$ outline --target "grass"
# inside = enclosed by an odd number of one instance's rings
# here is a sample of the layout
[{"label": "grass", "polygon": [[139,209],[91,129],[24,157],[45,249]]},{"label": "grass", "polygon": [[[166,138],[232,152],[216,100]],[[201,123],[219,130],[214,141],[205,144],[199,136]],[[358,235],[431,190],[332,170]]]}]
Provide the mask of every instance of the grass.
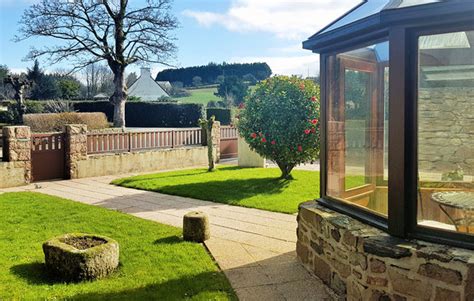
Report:
[{"label": "grass", "polygon": [[[0,195],[0,211],[2,215],[0,222],[0,300],[184,300],[236,300],[235,295],[223,273],[218,268],[204,248],[199,244],[184,242],[180,239],[180,229],[144,220],[106,209],[85,205],[58,198],[35,193],[8,193]],[[120,245],[120,269],[108,278],[92,282],[71,283],[67,284],[57,280],[46,273],[43,262],[42,243],[52,237],[71,232],[80,232],[100,234],[116,239]]]},{"label": "grass", "polygon": [[210,173],[205,169],[184,170],[147,175],[115,180],[114,184],[137,189],[153,191],[174,195],[182,196],[228,204],[285,213],[296,213],[300,203],[319,197],[319,172],[296,170],[292,172],[294,179],[290,181],[279,179],[280,173],[279,169],[271,168],[240,168],[232,166],[220,167],[215,171]]},{"label": "grass", "polygon": [[188,90],[191,94],[190,96],[176,99],[181,103],[196,103],[206,105],[210,101],[219,101],[222,99],[218,97],[213,94],[217,92],[217,88],[204,88],[202,89],[196,89]]}]

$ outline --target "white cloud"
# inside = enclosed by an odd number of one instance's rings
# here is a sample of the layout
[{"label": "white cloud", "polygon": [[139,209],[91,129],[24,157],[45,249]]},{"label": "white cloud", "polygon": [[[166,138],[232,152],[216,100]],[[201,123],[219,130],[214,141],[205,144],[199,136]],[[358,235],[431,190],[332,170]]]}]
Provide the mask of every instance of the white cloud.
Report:
[{"label": "white cloud", "polygon": [[313,76],[319,74],[319,56],[314,54],[309,55],[293,56],[272,56],[264,57],[266,56],[258,57],[236,57],[231,59],[232,62],[243,63],[261,62],[265,62],[272,68],[273,74],[278,75],[300,75],[304,77],[308,76]]},{"label": "white cloud", "polygon": [[186,16],[194,18],[201,25],[207,27],[214,25],[221,25],[231,31],[241,32],[258,31],[271,33],[281,38],[300,40],[308,37],[316,32],[328,24],[359,3],[359,1],[351,0],[239,0],[233,0],[229,9],[223,13],[218,13],[206,11],[186,10],[182,13]]}]

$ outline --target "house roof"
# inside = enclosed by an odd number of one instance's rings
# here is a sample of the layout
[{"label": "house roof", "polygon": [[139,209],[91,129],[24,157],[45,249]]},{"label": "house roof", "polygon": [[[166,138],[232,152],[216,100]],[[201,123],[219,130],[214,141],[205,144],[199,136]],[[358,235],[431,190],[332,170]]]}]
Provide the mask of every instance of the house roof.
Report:
[{"label": "house roof", "polygon": [[158,101],[162,97],[169,97],[168,93],[152,78],[151,73],[149,68],[142,68],[140,77],[132,84],[128,90],[128,96],[140,97],[141,101]]},{"label": "house roof", "polygon": [[312,36],[303,43],[303,48],[312,50],[317,53],[322,49],[332,44],[337,40],[358,33],[379,28],[383,28],[389,25],[424,18],[430,19],[435,16],[439,17],[445,15],[454,18],[456,14],[461,14],[474,13],[474,1],[470,0],[365,0],[342,16]]}]

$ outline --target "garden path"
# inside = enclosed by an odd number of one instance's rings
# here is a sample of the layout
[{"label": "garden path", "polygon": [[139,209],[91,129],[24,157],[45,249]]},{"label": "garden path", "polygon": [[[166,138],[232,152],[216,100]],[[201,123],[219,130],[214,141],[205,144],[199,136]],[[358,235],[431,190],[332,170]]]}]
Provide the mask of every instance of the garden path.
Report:
[{"label": "garden path", "polygon": [[116,210],[142,218],[182,228],[182,217],[187,212],[197,210],[206,212],[210,218],[212,238],[204,243],[234,287],[240,300],[333,300],[332,292],[318,279],[312,276],[297,262],[295,250],[297,224],[295,215],[276,213],[255,209],[232,206],[187,198],[137,190],[114,186],[108,184],[119,176],[48,182],[10,189],[0,189],[0,193],[12,191],[33,191],[61,197],[88,204]]}]

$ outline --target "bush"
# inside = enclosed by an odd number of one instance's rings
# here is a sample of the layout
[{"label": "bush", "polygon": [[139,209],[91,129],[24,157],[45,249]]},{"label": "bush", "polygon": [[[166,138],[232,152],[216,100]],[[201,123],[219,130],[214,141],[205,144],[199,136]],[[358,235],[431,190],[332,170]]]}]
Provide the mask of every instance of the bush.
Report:
[{"label": "bush", "polygon": [[[36,101],[25,101],[26,110],[25,113],[28,114],[32,114],[43,113],[45,109],[44,108],[44,103]],[[8,106],[8,113],[10,117],[10,119],[8,123],[14,123],[18,122],[19,118],[19,114],[18,110],[17,103],[16,101],[12,101]]]},{"label": "bush", "polygon": [[262,156],[276,162],[282,172],[282,178],[290,178],[290,173],[296,165],[315,159],[319,156],[320,145],[319,116],[320,116],[319,89],[312,80],[304,80],[294,77],[277,76],[259,83],[254,91],[247,99],[244,107],[240,113],[238,127],[240,133],[254,151]]},{"label": "bush", "polygon": [[0,123],[5,123],[3,124],[10,123],[11,123],[12,119],[11,121],[11,116],[10,112],[6,111],[0,111]]},{"label": "bush", "polygon": [[64,126],[68,124],[83,124],[87,125],[88,129],[91,130],[107,128],[109,124],[104,113],[75,113],[68,112],[64,113],[38,114],[24,114],[24,124],[30,127],[33,132],[45,132],[62,131]]},{"label": "bush", "polygon": [[226,76],[223,83],[219,85],[216,95],[224,99],[230,105],[237,105],[241,104],[244,100],[248,93],[248,86],[239,78],[235,76]]},{"label": "bush", "polygon": [[206,111],[207,120],[208,119],[213,116],[215,116],[215,120],[220,122],[222,126],[223,125],[230,125],[231,123],[231,110],[226,108],[207,108]]},{"label": "bush", "polygon": [[[200,104],[187,104],[165,103],[141,102],[131,102],[126,104],[126,125],[129,127],[194,127],[199,125],[199,120],[204,116],[203,106]],[[113,117],[113,105],[109,102],[79,102],[74,104],[75,110],[82,112],[104,112],[111,123]]]}]

